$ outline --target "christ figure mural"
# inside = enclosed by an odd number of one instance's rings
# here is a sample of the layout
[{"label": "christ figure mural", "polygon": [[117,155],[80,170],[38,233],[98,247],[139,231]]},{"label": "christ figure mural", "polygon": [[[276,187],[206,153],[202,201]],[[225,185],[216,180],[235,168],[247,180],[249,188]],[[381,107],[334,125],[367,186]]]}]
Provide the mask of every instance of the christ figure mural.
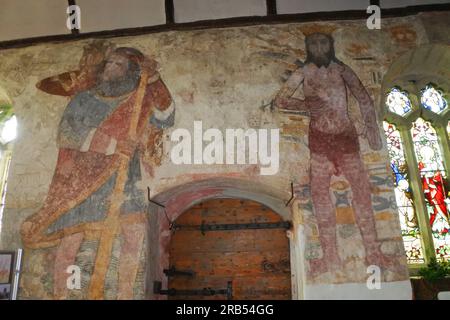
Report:
[{"label": "christ figure mural", "polygon": [[[365,169],[360,153],[360,148],[357,131],[349,116],[347,90],[357,99],[365,127],[364,134],[372,150],[380,150],[382,146],[373,101],[356,74],[351,68],[336,58],[334,50],[334,41],[331,35],[323,33],[314,33],[307,36],[305,40],[307,55],[305,65],[295,70],[277,94],[274,102],[278,109],[307,111],[310,117],[309,132],[310,166],[310,179],[313,208],[318,224],[320,241],[324,257],[310,260],[310,272],[316,275],[341,267],[342,263],[338,253],[336,230],[336,210],[330,194],[330,182],[333,175],[344,175],[350,184],[353,196],[352,202],[356,221],[361,233],[365,247],[367,264],[388,267],[392,261],[381,252],[377,236],[374,214],[371,201],[371,191],[368,174]],[[294,93],[302,86],[305,99],[293,98]]]}]

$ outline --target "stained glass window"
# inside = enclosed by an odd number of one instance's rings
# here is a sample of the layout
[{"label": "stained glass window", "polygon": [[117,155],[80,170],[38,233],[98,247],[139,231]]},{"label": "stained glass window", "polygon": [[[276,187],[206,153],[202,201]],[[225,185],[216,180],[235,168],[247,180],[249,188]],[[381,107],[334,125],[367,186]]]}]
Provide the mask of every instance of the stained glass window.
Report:
[{"label": "stained glass window", "polygon": [[450,200],[448,197],[448,184],[442,156],[437,135],[435,130],[430,123],[419,117],[413,124],[411,131],[415,154],[419,168],[419,172],[428,212],[429,222],[431,229],[437,257],[448,259],[450,258],[449,209]]},{"label": "stained glass window", "polygon": [[[450,261],[450,174],[446,169],[450,163],[448,157],[450,151],[447,142],[450,137],[450,114],[447,110],[448,103],[443,92],[430,84],[415,93],[407,93],[397,86],[391,89],[386,97],[386,107],[387,111],[383,125],[387,140],[387,146],[390,158],[390,165],[395,185],[395,194],[403,239],[408,263],[423,263],[433,258]],[[412,109],[418,109],[417,117],[406,122],[395,115],[412,117]],[[420,106],[414,106],[412,101],[420,101]],[[409,100],[410,94],[414,94],[417,99]],[[433,115],[428,112],[421,112],[426,109],[435,114]],[[414,162],[417,166],[406,165]]]},{"label": "stained glass window", "polygon": [[427,85],[421,92],[421,102],[424,108],[425,108],[433,112],[438,113],[444,110],[447,106],[447,102],[444,98],[442,94],[438,91],[431,85]]},{"label": "stained glass window", "polygon": [[406,92],[402,91],[401,90],[397,88],[393,88],[388,94],[386,98],[386,104],[391,112],[395,113],[401,116],[405,115],[406,114],[411,111],[411,103]]},{"label": "stained glass window", "polygon": [[390,164],[395,186],[395,194],[401,228],[403,240],[408,261],[408,263],[423,263],[424,261],[421,239],[418,223],[412,199],[412,192],[409,181],[409,176],[407,170],[407,165],[403,149],[403,145],[401,140],[400,133],[394,125],[384,121],[383,125],[387,141],[387,147],[390,158]]}]

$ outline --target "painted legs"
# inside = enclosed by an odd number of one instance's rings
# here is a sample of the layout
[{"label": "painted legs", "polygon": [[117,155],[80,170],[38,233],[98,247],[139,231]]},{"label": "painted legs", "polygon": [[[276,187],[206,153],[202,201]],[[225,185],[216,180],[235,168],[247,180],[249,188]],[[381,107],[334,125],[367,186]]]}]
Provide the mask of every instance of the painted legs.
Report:
[{"label": "painted legs", "polygon": [[372,206],[369,178],[359,154],[357,153],[343,155],[339,158],[338,169],[333,163],[325,156],[311,153],[311,192],[314,211],[318,224],[320,241],[323,253],[322,259],[314,259],[310,261],[310,272],[313,276],[333,269],[341,267],[341,261],[339,257],[337,246],[336,227],[336,215],[335,206],[330,196],[330,180],[336,169],[340,170],[350,184],[352,192],[352,205],[354,209],[356,222],[360,230],[364,244],[366,253],[366,261],[367,265],[375,265],[386,268],[396,263],[390,258],[385,256],[381,251],[380,244],[377,240],[376,224]]},{"label": "painted legs", "polygon": [[377,234],[374,213],[372,208],[371,193],[371,189],[368,175],[360,158],[359,155],[353,154],[343,155],[340,167],[344,175],[350,184],[352,191],[352,205],[354,209],[356,222],[359,228],[365,248],[366,254],[366,261],[367,265],[377,265],[381,267],[386,267],[390,264],[380,249],[380,244],[377,240]]},{"label": "painted legs", "polygon": [[311,193],[314,211],[318,224],[320,241],[324,257],[310,260],[310,268],[311,274],[319,274],[330,270],[334,266],[340,266],[341,262],[339,257],[337,248],[336,225],[336,218],[335,207],[330,196],[330,183],[334,168],[332,163],[324,156],[312,153],[311,156]]},{"label": "painted legs", "polygon": [[[134,223],[130,224],[123,224],[121,227],[122,242],[121,247],[119,268],[118,281],[118,294],[117,299],[133,299],[133,289],[139,264],[140,256],[143,246],[146,229],[146,223]],[[77,233],[62,238],[56,250],[55,264],[54,269],[54,299],[67,299],[68,292],[67,283],[67,279],[71,276],[67,271],[68,266],[75,264],[75,259],[84,237],[83,233]]]},{"label": "painted legs", "polygon": [[67,299],[68,290],[67,285],[67,279],[69,278],[70,274],[67,273],[67,268],[71,265],[75,265],[75,259],[81,245],[84,236],[83,233],[76,233],[62,238],[60,243],[56,251],[55,263],[54,270],[54,298],[59,300],[63,300]]},{"label": "painted legs", "polygon": [[121,226],[122,242],[119,267],[119,275],[118,294],[117,299],[122,300],[129,300],[134,298],[133,289],[138,269],[141,251],[143,246],[144,237],[146,229],[146,225],[142,223],[136,223],[134,224],[125,224]]}]

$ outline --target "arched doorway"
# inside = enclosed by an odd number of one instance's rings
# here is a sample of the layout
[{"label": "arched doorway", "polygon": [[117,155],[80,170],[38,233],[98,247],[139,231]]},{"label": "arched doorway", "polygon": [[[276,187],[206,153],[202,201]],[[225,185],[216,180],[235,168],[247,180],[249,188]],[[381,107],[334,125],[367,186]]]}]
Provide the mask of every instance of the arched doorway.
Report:
[{"label": "arched doorway", "polygon": [[[7,184],[7,180],[12,156],[13,146],[17,133],[17,119],[14,113],[12,101],[4,89],[0,87],[0,197],[1,201],[0,206],[0,244],[4,241],[4,236],[2,233],[3,213],[5,206]],[[13,233],[12,230],[9,232]]]},{"label": "arched doorway", "polygon": [[285,234],[290,225],[271,209],[255,201],[235,199],[210,199],[195,205],[179,216],[174,224],[169,250],[169,269],[164,270],[168,278],[168,287],[174,295],[169,295],[169,299],[291,299],[291,278],[289,240]]},{"label": "arched doorway", "polygon": [[201,203],[214,199],[238,199],[254,201],[260,205],[263,205],[279,215],[281,221],[289,222],[293,224],[289,231],[283,230],[284,235],[288,235],[289,241],[290,263],[291,299],[302,299],[303,297],[305,267],[304,262],[304,240],[303,229],[297,208],[296,201],[291,201],[289,206],[285,206],[292,194],[288,190],[282,191],[260,182],[234,178],[212,177],[207,179],[186,182],[164,190],[151,197],[154,204],[149,207],[146,258],[148,262],[146,266],[146,283],[145,287],[147,299],[164,300],[168,298],[167,293],[161,293],[169,288],[168,278],[164,272],[165,269],[170,269],[170,250],[171,240],[174,233],[170,226],[170,222],[176,222],[181,215],[191,208]]}]

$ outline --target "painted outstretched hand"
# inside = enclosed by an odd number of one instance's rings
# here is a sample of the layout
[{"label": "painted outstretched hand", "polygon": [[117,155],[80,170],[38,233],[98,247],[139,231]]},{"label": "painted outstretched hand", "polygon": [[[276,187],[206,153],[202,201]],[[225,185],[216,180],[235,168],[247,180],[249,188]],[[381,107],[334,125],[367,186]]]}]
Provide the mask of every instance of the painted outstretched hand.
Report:
[{"label": "painted outstretched hand", "polygon": [[303,111],[309,111],[309,106],[307,101],[295,98],[276,97],[273,103],[278,109],[284,110]]},{"label": "painted outstretched hand", "polygon": [[289,109],[290,102],[290,98],[278,97],[276,97],[273,102],[274,105],[279,109]]}]

